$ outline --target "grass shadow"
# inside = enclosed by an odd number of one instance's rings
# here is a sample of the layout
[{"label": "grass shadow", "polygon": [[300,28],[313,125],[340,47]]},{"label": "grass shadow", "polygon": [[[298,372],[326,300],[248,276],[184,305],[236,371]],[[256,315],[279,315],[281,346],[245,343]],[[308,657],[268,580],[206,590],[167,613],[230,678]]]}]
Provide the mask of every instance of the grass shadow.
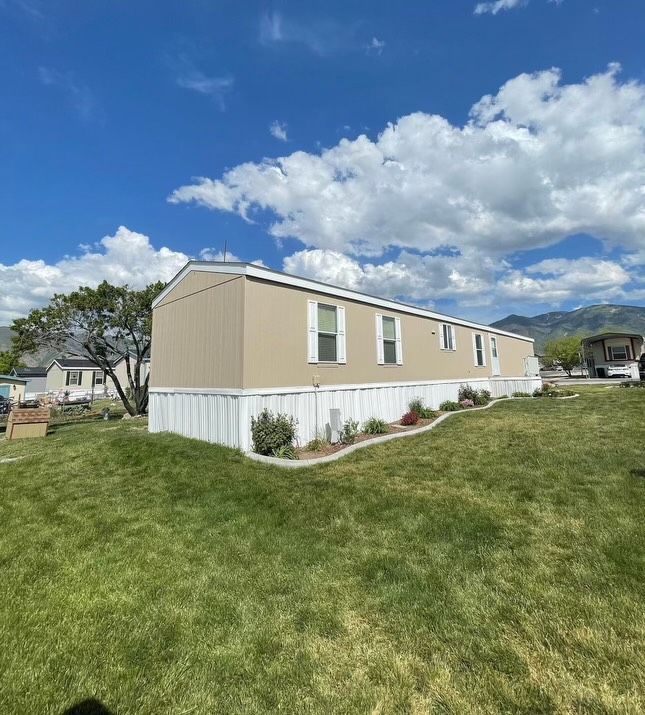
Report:
[{"label": "grass shadow", "polygon": [[113,715],[113,713],[99,701],[93,698],[89,698],[81,701],[62,711],[61,715]]}]

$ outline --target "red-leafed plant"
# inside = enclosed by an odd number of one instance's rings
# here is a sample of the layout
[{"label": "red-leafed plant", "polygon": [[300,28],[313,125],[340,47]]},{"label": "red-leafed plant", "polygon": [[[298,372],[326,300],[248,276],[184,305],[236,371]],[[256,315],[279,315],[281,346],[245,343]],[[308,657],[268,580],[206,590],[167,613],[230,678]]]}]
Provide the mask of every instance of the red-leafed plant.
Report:
[{"label": "red-leafed plant", "polygon": [[403,426],[408,426],[417,424],[419,417],[418,412],[411,411],[404,414],[399,423]]}]

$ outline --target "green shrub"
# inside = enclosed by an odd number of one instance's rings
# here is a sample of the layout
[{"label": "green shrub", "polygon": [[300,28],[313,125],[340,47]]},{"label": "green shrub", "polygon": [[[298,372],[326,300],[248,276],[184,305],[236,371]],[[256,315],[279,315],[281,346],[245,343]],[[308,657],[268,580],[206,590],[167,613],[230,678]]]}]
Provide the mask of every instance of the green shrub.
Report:
[{"label": "green shrub", "polygon": [[424,406],[422,398],[415,398],[410,401],[408,408],[409,412],[413,412],[417,414],[417,415],[421,415],[422,411],[424,410]]},{"label": "green shrub", "polygon": [[491,392],[485,389],[480,389],[482,390],[477,391],[475,399],[473,400],[475,405],[482,406],[487,405],[491,400]]},{"label": "green shrub", "polygon": [[296,460],[298,458],[293,443],[288,445],[284,445],[280,447],[273,450],[271,456],[282,459]]},{"label": "green shrub", "polygon": [[315,438],[308,443],[307,442],[306,449],[308,451],[321,451],[331,444],[324,434],[320,433],[322,434],[317,434]]},{"label": "green shrub", "polygon": [[475,405],[478,393],[476,389],[468,385],[461,384],[459,388],[458,395],[458,402],[462,402],[464,400],[471,400]]},{"label": "green shrub", "polygon": [[434,419],[437,415],[436,411],[429,408],[425,407],[421,398],[415,398],[408,404],[409,412],[413,412],[417,414],[419,418],[426,419]]},{"label": "green shrub", "polygon": [[426,408],[424,407],[420,413],[419,414],[420,418],[425,419],[433,419],[437,417],[438,415],[437,411],[433,410],[434,409]]},{"label": "green shrub", "polygon": [[512,393],[512,397],[518,398],[531,397],[531,393],[519,391],[517,391]]},{"label": "green shrub", "polygon": [[484,389],[478,390],[468,385],[462,384],[459,389],[458,396],[458,400],[460,403],[468,400],[472,401],[473,405],[480,406],[487,405],[491,399],[491,395],[490,391]]},{"label": "green shrub", "polygon": [[494,399],[500,400],[501,399],[508,399],[509,396],[505,394],[501,395],[500,395]]},{"label": "green shrub", "polygon": [[356,421],[351,419],[346,420],[340,433],[340,442],[348,445],[354,443],[358,434],[359,430],[359,423]]},{"label": "green shrub", "polygon": [[445,400],[447,401],[442,402],[439,407],[440,411],[447,412],[457,411],[462,409],[462,405],[458,402],[453,401],[449,400]]},{"label": "green shrub", "polygon": [[270,456],[285,447],[292,447],[295,438],[297,422],[294,418],[285,414],[274,414],[265,408],[257,418],[251,417],[251,428],[253,449],[256,453]]},{"label": "green shrub", "polygon": [[384,434],[389,431],[388,424],[383,420],[375,417],[371,417],[365,422],[363,426],[363,432],[366,434],[376,435],[379,434]]}]

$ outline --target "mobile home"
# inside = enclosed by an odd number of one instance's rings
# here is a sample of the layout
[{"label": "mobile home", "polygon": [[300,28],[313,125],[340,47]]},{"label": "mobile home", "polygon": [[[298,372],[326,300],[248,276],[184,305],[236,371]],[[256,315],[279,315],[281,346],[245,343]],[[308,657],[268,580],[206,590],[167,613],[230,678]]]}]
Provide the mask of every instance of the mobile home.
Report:
[{"label": "mobile home", "polygon": [[341,418],[362,421],[374,415],[392,422],[401,416],[411,398],[421,397],[429,407],[437,407],[443,400],[456,399],[460,383],[490,390],[494,396],[532,390],[541,384],[532,339],[410,305],[275,271],[254,264],[190,261],[170,282],[153,303],[153,316],[149,419],[150,431],[169,431],[246,450],[251,448],[250,419],[264,408],[289,414],[298,420],[298,438],[303,444],[329,423],[330,409],[341,409]]}]

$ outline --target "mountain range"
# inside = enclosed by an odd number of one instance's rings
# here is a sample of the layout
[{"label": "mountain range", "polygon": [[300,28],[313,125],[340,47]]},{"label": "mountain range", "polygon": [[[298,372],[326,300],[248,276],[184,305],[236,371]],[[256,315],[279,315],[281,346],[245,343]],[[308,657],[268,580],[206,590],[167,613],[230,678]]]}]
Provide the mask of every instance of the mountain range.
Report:
[{"label": "mountain range", "polygon": [[603,304],[589,306],[568,312],[560,311],[546,313],[532,317],[523,316],[512,314],[501,320],[491,323],[491,326],[535,338],[535,350],[537,354],[542,354],[547,341],[558,338],[576,336],[584,337],[607,332],[634,332],[645,336],[645,307]]}]

